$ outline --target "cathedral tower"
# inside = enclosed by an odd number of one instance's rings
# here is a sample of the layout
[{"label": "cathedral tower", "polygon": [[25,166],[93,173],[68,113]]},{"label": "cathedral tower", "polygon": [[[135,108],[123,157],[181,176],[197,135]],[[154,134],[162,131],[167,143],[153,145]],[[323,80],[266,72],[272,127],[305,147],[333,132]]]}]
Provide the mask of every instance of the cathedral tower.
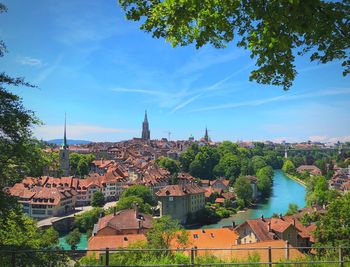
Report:
[{"label": "cathedral tower", "polygon": [[142,129],[142,136],[141,138],[145,140],[150,140],[150,133],[148,120],[147,115],[147,109],[145,112],[144,122],[143,120]]},{"label": "cathedral tower", "polygon": [[62,176],[69,176],[70,167],[69,160],[69,147],[67,143],[66,132],[66,115],[65,117],[64,132],[64,136],[63,143],[61,147],[59,155],[60,157],[60,167],[62,172]]},{"label": "cathedral tower", "polygon": [[208,133],[207,126],[205,130],[204,140],[207,142],[209,142],[210,141]]}]

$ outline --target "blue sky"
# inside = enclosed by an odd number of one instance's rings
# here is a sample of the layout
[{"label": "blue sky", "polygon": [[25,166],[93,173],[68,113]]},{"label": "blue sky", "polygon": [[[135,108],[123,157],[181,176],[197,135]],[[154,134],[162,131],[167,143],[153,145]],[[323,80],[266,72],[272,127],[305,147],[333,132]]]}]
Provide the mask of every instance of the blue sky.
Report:
[{"label": "blue sky", "polygon": [[122,12],[115,0],[63,1],[31,0],[8,0],[2,1],[8,8],[8,13],[0,15],[0,37],[6,42],[9,52],[0,62],[2,69],[14,76],[23,76],[32,83],[38,85],[40,89],[16,88],[11,89],[23,98],[25,106],[35,111],[44,124],[34,129],[35,135],[41,139],[61,138],[65,111],[67,113],[68,137],[72,139],[86,139],[96,141],[118,141],[141,135],[141,124],[147,108],[152,138],[168,137],[166,132],[171,131],[171,139],[187,139],[192,133],[196,139],[203,136],[205,127],[209,128],[209,134],[213,140],[281,140],[298,141],[311,139],[325,141],[350,140],[350,77],[342,77],[340,64],[336,62],[324,65],[309,62],[307,57],[297,59],[296,63],[299,74],[292,87],[287,93],[280,87],[262,85],[248,81],[249,73],[254,67],[254,60],[250,59],[249,52],[238,48],[232,43],[225,49],[215,49],[209,46],[196,50],[193,46],[173,48],[162,39],[154,39],[148,34],[140,31],[138,23],[126,21]]}]

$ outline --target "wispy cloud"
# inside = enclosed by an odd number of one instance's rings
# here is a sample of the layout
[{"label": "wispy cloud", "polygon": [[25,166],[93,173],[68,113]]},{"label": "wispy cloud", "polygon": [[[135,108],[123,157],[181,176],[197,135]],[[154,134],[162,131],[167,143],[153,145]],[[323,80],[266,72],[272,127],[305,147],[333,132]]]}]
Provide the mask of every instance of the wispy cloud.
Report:
[{"label": "wispy cloud", "polygon": [[[96,125],[82,124],[68,124],[67,127],[67,133],[70,138],[84,138],[93,135],[104,134],[108,134],[129,133],[138,132],[138,130],[128,129],[109,128]],[[45,140],[51,139],[58,138],[63,135],[63,125],[44,125],[34,129],[34,133],[37,137],[42,138]]]},{"label": "wispy cloud", "polygon": [[53,64],[49,65],[44,69],[40,72],[32,84],[39,85],[48,78],[48,76],[52,74],[56,69],[62,60],[63,58],[63,54],[59,54]]},{"label": "wispy cloud", "polygon": [[36,58],[25,56],[27,57],[19,57],[18,59],[19,63],[23,65],[27,65],[37,67],[41,67],[43,65],[42,60]]},{"label": "wispy cloud", "polygon": [[195,100],[200,97],[200,94],[197,95],[193,97],[192,97],[186,101],[183,102],[176,106],[170,113],[171,114],[172,114],[176,111],[186,106]]},{"label": "wispy cloud", "polygon": [[218,89],[219,87],[234,77],[248,69],[254,65],[254,63],[250,63],[240,69],[235,71],[226,77],[222,79],[210,86],[203,90],[206,91],[210,91]]},{"label": "wispy cloud", "polygon": [[258,106],[272,102],[287,101],[310,98],[327,96],[336,95],[350,94],[350,88],[335,88],[333,89],[329,89],[310,93],[306,93],[290,95],[285,95],[268,98],[248,101],[238,102],[231,103],[225,104],[194,109],[190,112],[196,112],[213,110],[228,109],[249,106]]},{"label": "wispy cloud", "polygon": [[182,75],[189,74],[203,70],[216,65],[224,63],[229,62],[238,58],[243,55],[242,51],[238,49],[228,52],[223,52],[222,50],[218,51],[207,49],[201,49],[195,56],[189,60],[189,62],[177,70],[177,74]]}]

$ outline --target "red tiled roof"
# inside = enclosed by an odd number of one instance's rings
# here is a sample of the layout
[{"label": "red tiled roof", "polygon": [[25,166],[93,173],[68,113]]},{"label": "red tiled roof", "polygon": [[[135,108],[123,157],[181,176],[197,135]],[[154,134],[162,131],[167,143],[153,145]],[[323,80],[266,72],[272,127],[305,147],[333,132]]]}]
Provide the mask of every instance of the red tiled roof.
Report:
[{"label": "red tiled roof", "polygon": [[166,186],[158,191],[156,194],[158,197],[169,196],[175,196],[173,197],[184,196],[190,194],[194,194],[205,193],[205,190],[201,187],[196,184],[187,184],[183,185],[170,185]]},{"label": "red tiled roof", "polygon": [[[138,241],[146,241],[147,239],[145,235],[143,234],[131,234],[127,235],[121,235],[99,236],[94,236],[89,238],[88,243],[88,250],[102,250],[107,248],[114,249],[122,248],[126,248],[130,245]],[[89,251],[87,255],[91,255],[95,254],[97,259],[98,258],[99,258],[100,251]]]},{"label": "red tiled roof", "polygon": [[142,215],[141,226],[144,229],[151,229],[152,227],[152,216],[147,214],[139,213],[139,218],[136,218],[136,213],[134,209],[129,209],[127,210],[123,210],[116,213],[116,215],[112,214],[110,214],[99,219],[98,223],[97,232],[102,229],[106,227],[110,227],[118,231],[121,231],[125,229],[140,229],[139,226],[139,222]]}]

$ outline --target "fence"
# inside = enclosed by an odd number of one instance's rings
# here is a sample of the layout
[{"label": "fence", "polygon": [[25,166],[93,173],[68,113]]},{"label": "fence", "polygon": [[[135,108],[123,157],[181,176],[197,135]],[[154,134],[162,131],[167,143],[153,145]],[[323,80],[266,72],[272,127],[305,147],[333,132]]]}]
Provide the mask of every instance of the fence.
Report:
[{"label": "fence", "polygon": [[[96,263],[92,265],[86,264],[79,264],[80,267],[96,266],[122,267],[129,266],[166,267],[166,266],[173,267],[177,266],[188,267],[215,266],[266,266],[270,267],[284,264],[288,266],[317,266],[321,265],[326,266],[337,266],[341,267],[350,266],[350,247],[285,247],[231,248],[197,248],[175,249],[109,249],[109,248],[97,250],[20,250],[16,251],[12,250],[0,250],[0,265],[12,267],[25,266],[42,266],[39,262],[26,264],[26,260],[30,261],[30,258],[35,258],[35,255],[41,255],[46,257],[47,261],[45,266],[51,267],[56,266],[66,266],[65,264],[57,265],[54,260],[61,256],[68,256],[70,260],[77,261],[82,257],[88,255],[96,258]],[[170,255],[175,252],[182,253],[188,256],[188,263],[148,264],[137,265],[137,264],[127,265],[120,263],[111,263],[111,258],[118,253],[122,254],[129,253],[128,255],[150,255],[157,255],[160,257],[166,255]],[[230,261],[229,257],[226,261],[214,262],[205,262],[196,260],[206,255],[220,255],[232,256]],[[334,257],[321,259],[316,256],[319,249],[324,253],[330,253]],[[302,253],[303,257],[290,257],[294,250],[299,252],[301,251],[308,252],[308,256]],[[260,256],[258,261],[248,261],[249,256],[254,255],[254,251]],[[234,258],[235,255],[248,256],[244,259]],[[283,253],[283,257],[278,258],[276,255],[282,256]]]}]

